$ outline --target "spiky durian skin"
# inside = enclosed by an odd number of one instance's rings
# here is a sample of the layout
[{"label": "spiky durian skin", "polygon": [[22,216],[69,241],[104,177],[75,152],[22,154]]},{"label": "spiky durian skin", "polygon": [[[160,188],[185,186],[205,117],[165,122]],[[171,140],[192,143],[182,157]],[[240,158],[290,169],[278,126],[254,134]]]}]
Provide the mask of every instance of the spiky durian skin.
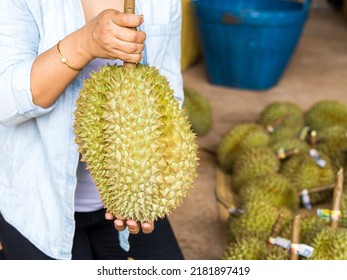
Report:
[{"label": "spiky durian skin", "polygon": [[347,146],[347,138],[346,136],[347,132],[347,128],[342,126],[333,126],[328,128],[323,129],[317,134],[317,138],[322,140],[318,140],[318,142],[315,146],[316,149],[326,155],[330,158],[335,168],[336,173],[341,167],[346,166],[347,160],[346,156]]},{"label": "spiky durian skin", "polygon": [[235,160],[235,170],[233,174],[231,182],[232,184],[232,189],[237,192],[249,181],[258,177],[264,176],[270,174],[275,173],[279,170],[280,162],[275,153],[268,147],[261,146],[250,149],[246,149],[239,154]]},{"label": "spiky durian skin", "polygon": [[271,204],[277,207],[288,207],[294,211],[298,208],[299,204],[299,198],[295,189],[290,181],[282,175],[277,173],[273,173],[271,174],[259,177],[246,183],[244,187],[241,188],[238,195],[239,203],[241,206],[251,201],[260,201]]},{"label": "spiky durian skin", "polygon": [[272,227],[276,220],[280,212],[283,214],[284,220],[293,219],[293,211],[285,207],[279,208],[265,202],[259,201],[254,202],[250,201],[242,207],[243,213],[239,216],[230,216],[228,223],[228,236],[230,241],[236,240],[246,234],[261,234],[269,236],[271,232]]},{"label": "spiky durian skin", "polygon": [[304,121],[304,113],[295,103],[287,102],[273,102],[268,104],[261,113],[259,119],[259,123],[264,126],[272,125],[282,118],[282,120],[277,124],[280,126],[299,126],[303,125]]},{"label": "spiky durian skin", "polygon": [[222,260],[259,260],[264,253],[267,249],[266,244],[266,239],[265,235],[253,234],[247,234],[240,237],[237,240],[230,242],[222,257]]},{"label": "spiky durian skin", "polygon": [[201,95],[195,90],[189,87],[184,87],[184,99],[183,108],[186,112],[191,123],[193,131],[200,136],[207,134],[211,130],[212,126],[212,108],[210,102],[206,97]]},{"label": "spiky durian skin", "polygon": [[306,125],[309,125],[310,129],[315,130],[319,132],[324,129],[337,125],[347,128],[347,105],[338,101],[332,100],[323,100],[316,103],[310,108],[306,111],[305,118]]},{"label": "spiky durian skin", "polygon": [[268,145],[269,137],[267,133],[265,133],[262,127],[254,123],[244,123],[235,126],[229,130],[226,134],[222,136],[217,148],[217,158],[220,165],[223,170],[228,173],[232,173],[235,160],[239,153],[246,149],[262,146]]},{"label": "spiky durian skin", "polygon": [[296,138],[287,138],[289,139],[284,139],[276,142],[271,145],[270,146],[275,153],[278,154],[279,150],[282,149],[286,152],[296,150],[298,154],[299,153],[304,153],[308,152],[310,148],[308,144],[306,142]]},{"label": "spiky durian skin", "polygon": [[269,133],[270,138],[269,143],[271,145],[273,145],[279,142],[284,141],[288,139],[292,139],[297,138],[300,136],[300,133],[303,128],[299,127],[294,127],[287,126],[283,127],[280,127],[276,128],[276,130],[271,133]]},{"label": "spiky durian skin", "polygon": [[274,248],[267,248],[267,250],[263,252],[260,257],[260,260],[288,260],[289,258],[289,251],[284,248],[277,246],[272,247]]},{"label": "spiky durian skin", "polygon": [[[283,164],[280,173],[290,180],[293,184],[297,191],[300,192],[306,189],[308,190],[314,188],[334,184],[335,180],[335,173],[329,158],[323,154],[320,154],[320,157],[325,160],[326,166],[322,168],[316,162],[316,160],[307,153],[301,153],[290,158],[285,162]],[[324,202],[331,198],[331,190],[310,194],[310,200],[312,204],[316,204]]]},{"label": "spiky durian skin", "polygon": [[327,227],[318,232],[313,241],[312,245],[314,248],[313,254],[307,259],[312,260],[347,260],[347,229],[341,228],[334,229],[330,227]]},{"label": "spiky durian skin", "polygon": [[[306,214],[302,214],[301,216],[300,223],[300,243],[312,246],[314,238],[315,238],[316,234],[322,230],[323,229],[329,226],[330,221],[324,219],[310,213]],[[290,222],[283,225],[283,228],[281,234],[283,238],[285,238],[290,239],[292,234],[292,226],[293,224],[291,220]]]},{"label": "spiky durian skin", "polygon": [[192,131],[186,115],[180,109],[166,78],[160,74],[156,68],[142,65],[138,65],[136,69],[114,66],[106,66],[91,75],[91,79],[86,80],[76,104],[74,129],[79,150],[95,182],[101,198],[107,211],[125,218],[140,221],[152,221],[165,216],[182,203],[183,199],[194,185],[198,160],[197,153],[196,136]]}]

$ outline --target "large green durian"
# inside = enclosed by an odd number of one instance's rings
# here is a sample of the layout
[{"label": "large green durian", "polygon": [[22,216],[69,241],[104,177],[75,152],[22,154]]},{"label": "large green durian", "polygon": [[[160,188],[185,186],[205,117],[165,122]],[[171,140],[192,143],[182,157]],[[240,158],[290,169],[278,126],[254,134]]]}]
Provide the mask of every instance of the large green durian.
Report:
[{"label": "large green durian", "polygon": [[253,123],[243,123],[235,126],[230,129],[227,133],[223,135],[218,145],[217,150],[217,158],[220,165],[224,171],[228,173],[232,173],[236,157],[242,152],[247,149],[262,146],[266,146],[269,141],[269,137],[267,133],[263,129],[260,125]]},{"label": "large green durian", "polygon": [[341,102],[333,100],[324,100],[316,103],[311,107],[308,110],[305,115],[305,123],[309,126],[311,130],[315,130],[319,132],[324,129],[337,125],[347,128],[347,105]]},{"label": "large green durian", "polygon": [[195,90],[189,87],[184,87],[184,95],[185,95],[184,99],[183,108],[186,112],[191,123],[193,131],[199,136],[207,134],[212,128],[212,108],[208,98],[200,94]]},{"label": "large green durian", "polygon": [[155,67],[139,65],[134,69],[116,66],[106,66],[94,73],[85,82],[76,105],[74,129],[79,150],[96,185],[105,207],[112,214],[139,221],[151,221],[163,217],[182,203],[190,188],[194,186],[198,161],[197,154],[196,135],[192,132],[191,127],[186,115],[181,110],[167,79],[159,73]]}]

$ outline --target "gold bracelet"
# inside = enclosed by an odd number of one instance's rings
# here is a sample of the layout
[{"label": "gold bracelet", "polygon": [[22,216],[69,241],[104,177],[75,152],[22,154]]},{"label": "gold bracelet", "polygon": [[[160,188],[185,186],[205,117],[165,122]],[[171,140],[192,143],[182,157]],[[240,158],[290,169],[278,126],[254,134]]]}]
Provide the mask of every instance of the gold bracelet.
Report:
[{"label": "gold bracelet", "polygon": [[57,50],[59,55],[61,59],[61,62],[68,66],[71,69],[75,71],[80,71],[84,68],[79,69],[72,67],[69,63],[66,57],[63,56],[60,50],[60,45],[61,39],[57,44]]}]

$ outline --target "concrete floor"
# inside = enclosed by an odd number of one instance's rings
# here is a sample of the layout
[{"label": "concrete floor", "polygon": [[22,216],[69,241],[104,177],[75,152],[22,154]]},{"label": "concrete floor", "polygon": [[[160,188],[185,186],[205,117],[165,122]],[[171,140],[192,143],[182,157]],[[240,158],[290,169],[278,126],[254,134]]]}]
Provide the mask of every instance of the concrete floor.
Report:
[{"label": "concrete floor", "polygon": [[[323,1],[315,1],[311,9],[309,18],[306,24],[298,46],[279,84],[267,91],[261,92],[248,91],[231,88],[220,87],[210,84],[207,79],[204,63],[200,62],[183,72],[185,85],[194,88],[210,100],[213,112],[213,129],[206,135],[197,139],[200,147],[214,150],[219,142],[222,135],[235,125],[244,122],[256,120],[266,105],[274,101],[289,101],[296,102],[302,109],[306,110],[316,102],[323,99],[332,99],[347,103],[347,22],[341,14]],[[204,260],[202,259],[219,259],[223,253],[225,246],[219,214],[219,205],[215,196],[215,157],[201,150],[199,154],[200,162],[196,186],[190,193],[183,205],[178,208],[170,215],[170,219],[186,259]]]}]

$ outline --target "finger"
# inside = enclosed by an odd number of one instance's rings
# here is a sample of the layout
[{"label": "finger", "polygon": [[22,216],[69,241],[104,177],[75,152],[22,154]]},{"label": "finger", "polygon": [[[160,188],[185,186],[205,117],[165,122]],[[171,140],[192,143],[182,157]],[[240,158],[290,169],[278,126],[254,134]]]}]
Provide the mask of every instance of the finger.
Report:
[{"label": "finger", "polygon": [[126,27],[116,26],[118,25],[113,25],[110,30],[112,34],[113,35],[117,38],[121,40],[126,42],[130,42],[142,44],[145,42],[146,38],[146,34],[144,31],[138,30],[132,30]]},{"label": "finger", "polygon": [[117,11],[114,11],[111,16],[111,20],[117,25],[125,27],[132,28],[136,27],[140,25],[144,22],[144,18],[143,15],[139,15],[131,14],[121,13]]},{"label": "finger", "polygon": [[134,220],[128,220],[127,223],[128,228],[130,233],[133,234],[138,234],[140,231],[141,227],[140,223],[139,223]]},{"label": "finger", "polygon": [[111,213],[107,212],[105,214],[105,219],[108,220],[113,220],[114,218],[114,217]]},{"label": "finger", "polygon": [[140,62],[142,60],[143,54],[130,54],[126,53],[116,50],[112,52],[109,52],[108,54],[108,58],[111,59],[117,59],[117,58],[123,61],[129,62],[136,63]]},{"label": "finger", "polygon": [[114,226],[118,231],[122,231],[126,228],[126,224],[125,221],[124,221],[120,219],[115,219],[114,222]]},{"label": "finger", "polygon": [[142,232],[145,234],[149,234],[153,232],[154,228],[154,222],[144,222],[141,224],[142,230]]}]

